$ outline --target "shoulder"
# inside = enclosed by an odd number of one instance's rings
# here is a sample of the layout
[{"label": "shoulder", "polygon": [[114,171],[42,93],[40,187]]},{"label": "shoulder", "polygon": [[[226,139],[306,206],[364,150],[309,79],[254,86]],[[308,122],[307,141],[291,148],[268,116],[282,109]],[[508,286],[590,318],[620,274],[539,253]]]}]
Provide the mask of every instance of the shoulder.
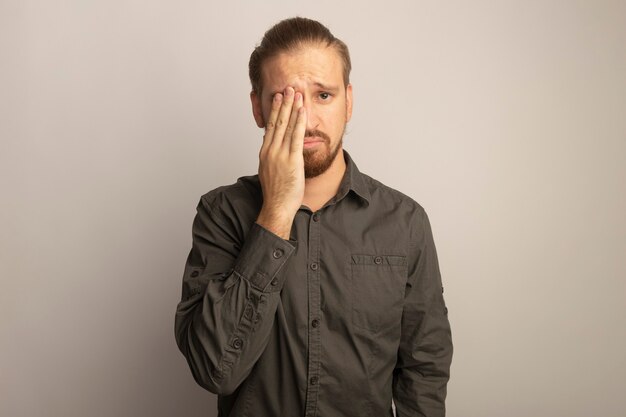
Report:
[{"label": "shoulder", "polygon": [[262,191],[258,175],[241,176],[234,183],[217,187],[202,195],[199,203],[198,208],[208,212],[224,220],[228,220],[231,222],[243,224],[253,222],[262,204]]},{"label": "shoulder", "polygon": [[239,177],[236,182],[226,185],[222,185],[207,192],[201,196],[202,202],[210,207],[218,207],[227,203],[235,203],[239,202],[244,203],[248,203],[252,200],[262,197],[260,183],[257,175]]},{"label": "shoulder", "polygon": [[425,216],[425,210],[422,205],[410,196],[366,174],[362,173],[361,174],[371,196],[371,200],[378,206],[385,208],[406,211],[418,216]]},{"label": "shoulder", "polygon": [[[389,219],[393,223],[398,223],[402,225],[399,229],[398,236],[406,236],[410,248],[424,248],[430,246],[434,246],[431,224],[427,213],[423,206],[410,196],[375,179],[369,176],[364,174],[363,177],[372,197],[372,202],[377,206],[383,207],[383,212],[377,212],[377,217],[382,216]],[[408,252],[414,254],[413,249]]]}]

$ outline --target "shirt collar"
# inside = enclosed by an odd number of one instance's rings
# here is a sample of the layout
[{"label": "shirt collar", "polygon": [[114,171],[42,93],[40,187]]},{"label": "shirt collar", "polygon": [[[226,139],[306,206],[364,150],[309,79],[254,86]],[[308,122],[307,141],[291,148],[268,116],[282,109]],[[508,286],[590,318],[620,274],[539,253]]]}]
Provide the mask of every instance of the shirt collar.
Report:
[{"label": "shirt collar", "polygon": [[360,198],[366,206],[370,204],[371,196],[369,190],[365,181],[364,174],[361,173],[348,152],[344,149],[342,149],[346,165],[346,169],[338,190],[333,202],[339,201],[345,197],[351,189]]}]

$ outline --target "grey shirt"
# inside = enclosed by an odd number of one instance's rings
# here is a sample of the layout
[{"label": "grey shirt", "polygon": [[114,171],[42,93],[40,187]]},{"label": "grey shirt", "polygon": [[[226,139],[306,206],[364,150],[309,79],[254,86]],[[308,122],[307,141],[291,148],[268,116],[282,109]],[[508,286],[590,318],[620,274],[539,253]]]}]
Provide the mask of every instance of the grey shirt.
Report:
[{"label": "grey shirt", "polygon": [[391,403],[393,397],[398,416],[444,416],[446,391],[453,349],[438,262],[429,221],[424,209],[414,200],[360,172],[345,149],[346,170],[336,195],[315,213],[303,204],[295,215],[289,241],[279,237],[255,222],[264,201],[258,175],[240,177],[235,184],[219,187],[201,197],[193,225],[193,244],[184,269],[181,301],[176,308],[175,337],[197,383],[218,396],[219,417],[392,416]]}]

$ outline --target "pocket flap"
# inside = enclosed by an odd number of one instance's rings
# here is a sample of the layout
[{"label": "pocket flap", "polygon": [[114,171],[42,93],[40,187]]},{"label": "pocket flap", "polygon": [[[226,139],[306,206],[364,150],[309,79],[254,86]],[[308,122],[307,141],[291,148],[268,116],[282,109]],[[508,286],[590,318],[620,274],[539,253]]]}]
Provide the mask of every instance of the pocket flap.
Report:
[{"label": "pocket flap", "polygon": [[365,254],[351,254],[351,264],[368,265],[381,265],[402,266],[406,266],[407,263],[406,256],[398,255],[387,255]]}]

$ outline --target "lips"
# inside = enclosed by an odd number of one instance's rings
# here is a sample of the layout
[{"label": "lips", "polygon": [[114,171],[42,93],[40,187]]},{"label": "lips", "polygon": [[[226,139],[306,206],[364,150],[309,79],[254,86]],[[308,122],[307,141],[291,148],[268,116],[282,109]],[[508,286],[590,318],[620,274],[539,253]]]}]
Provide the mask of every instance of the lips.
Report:
[{"label": "lips", "polygon": [[324,142],[322,139],[317,138],[313,139],[305,140],[303,145],[304,149],[307,149],[316,147]]},{"label": "lips", "polygon": [[308,143],[323,142],[323,139],[318,137],[313,137],[309,139],[305,138],[304,141],[305,144]]}]

